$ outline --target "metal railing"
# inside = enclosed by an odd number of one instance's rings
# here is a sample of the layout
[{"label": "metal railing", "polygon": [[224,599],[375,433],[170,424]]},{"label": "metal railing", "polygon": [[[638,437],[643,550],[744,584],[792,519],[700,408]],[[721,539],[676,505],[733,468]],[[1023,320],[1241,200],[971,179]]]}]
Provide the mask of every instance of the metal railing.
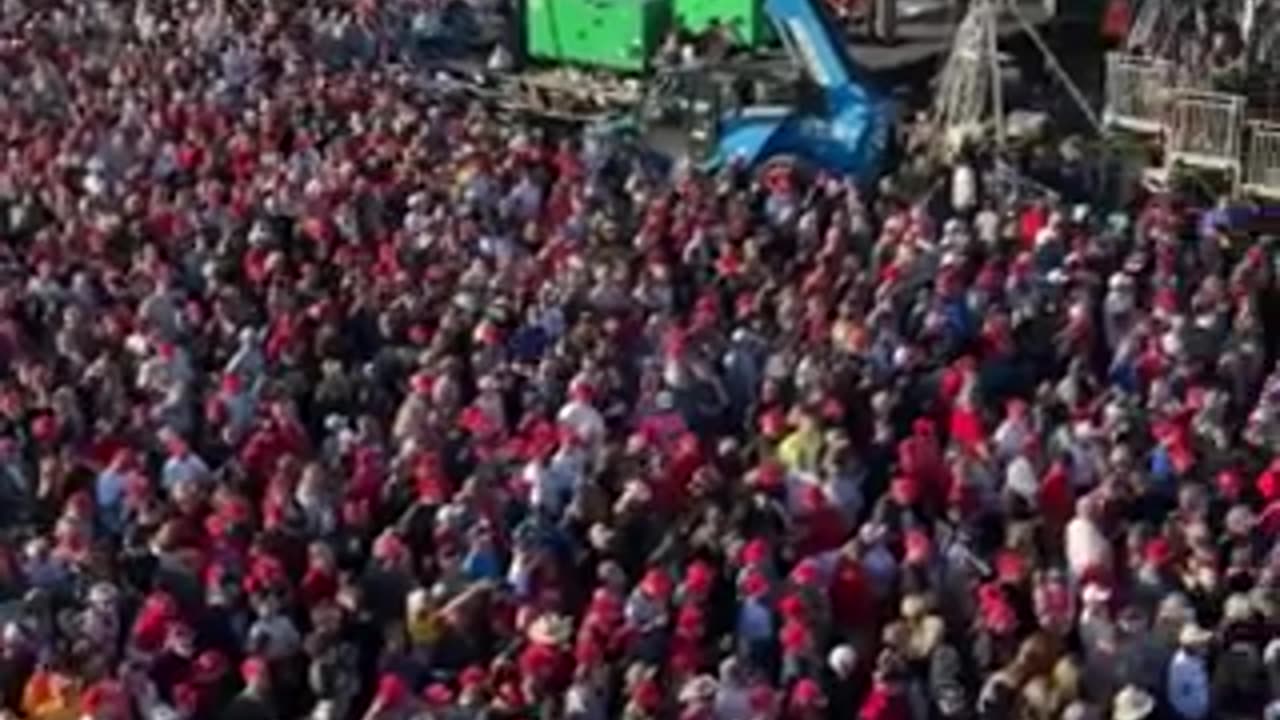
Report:
[{"label": "metal railing", "polygon": [[1156,133],[1163,129],[1169,96],[1175,74],[1173,64],[1167,60],[1112,52],[1108,54],[1106,60],[1106,107],[1103,120],[1107,125],[1141,133]]},{"label": "metal railing", "polygon": [[1244,189],[1248,192],[1270,198],[1280,199],[1280,123],[1261,121],[1250,121],[1246,127],[1248,152],[1245,157],[1244,178]]},{"label": "metal railing", "polygon": [[1179,89],[1173,95],[1168,108],[1166,153],[1169,163],[1224,170],[1238,170],[1240,165],[1241,139],[1245,102],[1241,96],[1209,91]]},{"label": "metal railing", "polygon": [[1275,116],[1258,111],[1268,109],[1269,98],[1256,107],[1242,95],[1202,89],[1201,83],[1178,72],[1171,61],[1112,52],[1107,56],[1105,121],[1108,126],[1137,133],[1160,136],[1165,162],[1162,174],[1188,169],[1197,169],[1223,172],[1230,176],[1233,190],[1280,201],[1280,123]]}]

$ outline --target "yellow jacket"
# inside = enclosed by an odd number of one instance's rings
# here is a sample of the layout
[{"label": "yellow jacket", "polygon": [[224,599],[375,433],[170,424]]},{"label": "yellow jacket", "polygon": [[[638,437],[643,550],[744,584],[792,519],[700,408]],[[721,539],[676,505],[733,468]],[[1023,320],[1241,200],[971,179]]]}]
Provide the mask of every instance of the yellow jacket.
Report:
[{"label": "yellow jacket", "polygon": [[813,429],[798,429],[787,436],[780,444],[778,450],[778,458],[791,472],[802,471],[811,471],[817,467],[821,457],[822,441],[821,433]]}]

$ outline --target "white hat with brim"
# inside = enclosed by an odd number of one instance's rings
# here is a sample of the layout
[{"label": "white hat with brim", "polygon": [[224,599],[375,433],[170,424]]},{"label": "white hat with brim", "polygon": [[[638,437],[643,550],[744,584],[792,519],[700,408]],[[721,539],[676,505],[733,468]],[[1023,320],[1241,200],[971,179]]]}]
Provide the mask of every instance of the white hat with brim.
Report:
[{"label": "white hat with brim", "polygon": [[1112,720],[1143,720],[1151,716],[1155,708],[1155,700],[1150,694],[1139,688],[1132,686],[1127,686],[1116,695],[1113,701]]},{"label": "white hat with brim", "polygon": [[913,620],[921,618],[928,610],[928,605],[926,599],[922,596],[918,594],[910,594],[902,599],[900,606],[900,610],[902,617],[908,620]]},{"label": "white hat with brim", "polygon": [[1223,616],[1225,621],[1230,622],[1247,622],[1253,619],[1254,609],[1252,604],[1248,595],[1238,593],[1228,597],[1224,606]]},{"label": "white hat with brim", "polygon": [[1093,605],[1105,604],[1110,601],[1111,595],[1110,590],[1104,586],[1096,583],[1089,583],[1084,588],[1082,592],[1082,599],[1086,604]]},{"label": "white hat with brim", "polygon": [[570,640],[573,631],[570,623],[566,618],[550,615],[543,615],[531,624],[528,631],[528,639],[535,644],[556,646],[565,644]]},{"label": "white hat with brim", "polygon": [[678,699],[683,703],[688,703],[704,701],[716,696],[719,690],[719,684],[716,679],[708,675],[700,675],[687,682],[681,690]]},{"label": "white hat with brim", "polygon": [[1179,644],[1183,646],[1202,646],[1208,643],[1214,637],[1212,632],[1194,623],[1188,623],[1182,627],[1179,633]]}]

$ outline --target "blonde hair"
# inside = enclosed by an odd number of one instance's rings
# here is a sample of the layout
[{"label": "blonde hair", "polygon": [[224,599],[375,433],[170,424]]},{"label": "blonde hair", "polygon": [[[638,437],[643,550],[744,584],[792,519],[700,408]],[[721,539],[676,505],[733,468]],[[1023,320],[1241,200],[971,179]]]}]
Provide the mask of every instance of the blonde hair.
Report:
[{"label": "blonde hair", "polygon": [[1054,665],[1051,672],[1051,676],[1054,690],[1061,705],[1066,705],[1079,699],[1080,692],[1081,672],[1079,667],[1072,656],[1062,656]]}]

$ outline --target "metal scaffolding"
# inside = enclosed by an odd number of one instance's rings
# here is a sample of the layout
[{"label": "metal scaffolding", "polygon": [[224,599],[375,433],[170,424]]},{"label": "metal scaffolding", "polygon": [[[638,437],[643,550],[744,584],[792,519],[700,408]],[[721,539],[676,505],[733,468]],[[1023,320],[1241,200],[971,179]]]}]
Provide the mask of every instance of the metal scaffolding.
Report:
[{"label": "metal scaffolding", "polygon": [[988,53],[989,19],[993,12],[993,7],[984,1],[972,5],[957,29],[956,37],[940,77],[934,112],[936,125],[945,130],[948,135],[973,132],[980,128],[986,119],[993,74]]},{"label": "metal scaffolding", "polygon": [[998,152],[1006,146],[1006,119],[998,51],[999,23],[1002,13],[1008,13],[1041,53],[1047,67],[1076,103],[1095,130],[1101,132],[1102,126],[1089,102],[1062,67],[1041,35],[1021,13],[1016,4],[1007,0],[974,0],[957,30],[956,37],[941,74],[934,114],[935,125],[943,130],[942,140],[953,143],[956,138],[969,137],[991,124]]}]

